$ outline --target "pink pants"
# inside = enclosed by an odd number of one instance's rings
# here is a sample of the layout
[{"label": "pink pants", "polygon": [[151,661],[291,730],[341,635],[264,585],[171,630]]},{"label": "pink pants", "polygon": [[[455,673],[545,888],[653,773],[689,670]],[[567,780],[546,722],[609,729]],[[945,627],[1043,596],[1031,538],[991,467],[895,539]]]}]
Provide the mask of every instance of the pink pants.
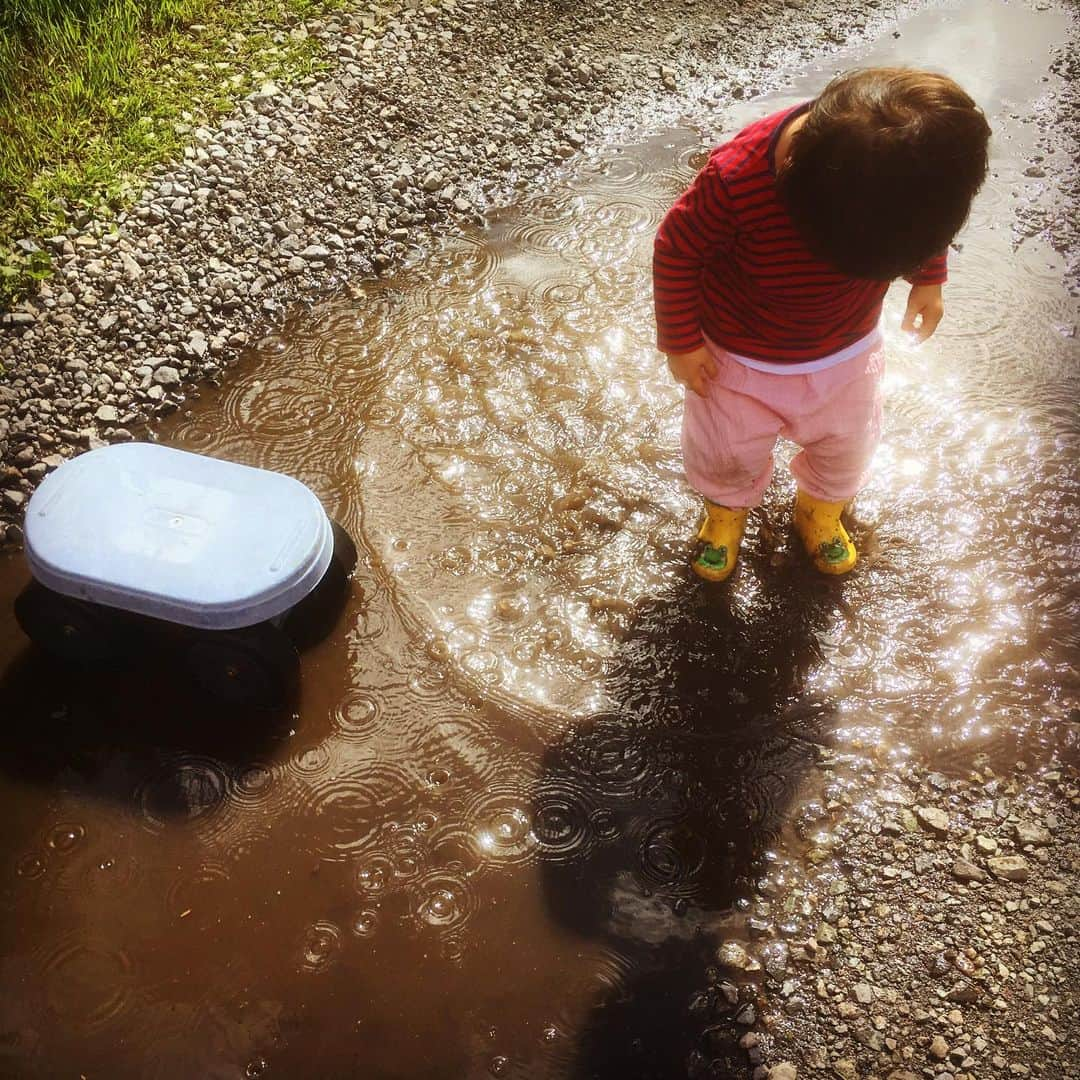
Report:
[{"label": "pink pants", "polygon": [[879,441],[881,421],[881,381],[884,370],[884,350],[880,344],[830,368],[803,375],[774,374],[749,368],[710,341],[709,348],[718,370],[705,399],[687,389],[684,406],[682,440],[685,471],[690,484],[710,501],[729,507],[752,507],[758,505],[773,473],[773,449],[780,434],[803,447],[790,464],[799,487],[814,497],[828,501],[847,501],[862,487],[871,457]]}]

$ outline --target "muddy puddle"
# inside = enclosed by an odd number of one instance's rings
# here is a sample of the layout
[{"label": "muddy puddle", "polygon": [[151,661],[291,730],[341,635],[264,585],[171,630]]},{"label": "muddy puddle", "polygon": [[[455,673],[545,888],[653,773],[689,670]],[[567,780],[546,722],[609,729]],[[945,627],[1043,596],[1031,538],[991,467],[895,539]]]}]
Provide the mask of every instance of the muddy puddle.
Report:
[{"label": "muddy puddle", "polygon": [[[158,433],[166,443],[291,473],[310,485],[362,546],[351,601],[333,634],[305,655],[303,690],[294,712],[265,716],[232,715],[205,704],[170,668],[78,679],[25,647],[7,612],[24,573],[15,560],[3,566],[3,682],[0,1075],[97,1077],[461,1077],[680,1076],[703,1025],[686,1006],[721,932],[738,931],[762,878],[780,890],[799,878],[806,846],[789,824],[818,799],[824,758],[874,805],[909,760],[943,772],[1023,757],[1032,776],[1075,754],[1078,636],[1076,305],[1063,286],[1063,260],[1036,236],[1016,246],[1016,207],[1046,201],[1049,181],[1027,177],[1049,48],[1067,32],[1061,13],[982,3],[918,16],[876,47],[799,74],[788,91],[599,153],[572,173],[386,280],[362,283],[268,337],[219,392],[208,391]],[[887,428],[872,481],[857,505],[861,569],[838,583],[815,578],[789,537],[790,478],[783,467],[750,531],[744,566],[727,591],[704,589],[684,568],[696,503],[680,480],[679,397],[652,348],[649,266],[653,229],[717,135],[810,95],[839,67],[894,60],[948,69],[985,105],[996,131],[992,177],[953,258],[945,324],[919,351],[900,341],[901,289],[890,294]],[[783,933],[799,934],[809,913],[794,907]]]}]

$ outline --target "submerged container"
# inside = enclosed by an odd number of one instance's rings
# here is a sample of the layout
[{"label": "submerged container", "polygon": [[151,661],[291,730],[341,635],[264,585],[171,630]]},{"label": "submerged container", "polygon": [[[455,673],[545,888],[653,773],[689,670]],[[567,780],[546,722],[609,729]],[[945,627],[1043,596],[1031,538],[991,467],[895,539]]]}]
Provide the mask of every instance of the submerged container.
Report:
[{"label": "submerged container", "polygon": [[42,482],[30,501],[25,522],[26,555],[35,581],[15,604],[20,623],[34,641],[74,660],[98,661],[123,650],[135,618],[203,632],[183,637],[184,647],[202,682],[219,654],[222,670],[209,680],[213,691],[238,700],[243,671],[254,663],[282,689],[298,655],[286,633],[291,615],[330,577],[343,583],[354,566],[357,552],[346,534],[330,520],[316,496],[302,483],[286,475],[148,443],[128,443],[88,452],[62,465]]}]

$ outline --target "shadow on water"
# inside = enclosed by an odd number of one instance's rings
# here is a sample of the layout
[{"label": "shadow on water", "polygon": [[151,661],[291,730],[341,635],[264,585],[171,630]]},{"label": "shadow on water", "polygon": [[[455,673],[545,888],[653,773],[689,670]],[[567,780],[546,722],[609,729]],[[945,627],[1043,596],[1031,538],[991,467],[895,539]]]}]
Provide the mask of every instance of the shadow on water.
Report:
[{"label": "shadow on water", "polygon": [[[114,663],[92,666],[64,663],[36,645],[27,645],[0,673],[0,701],[5,716],[19,719],[6,728],[0,750],[0,768],[19,781],[51,786],[61,782],[67,792],[124,803],[130,800],[131,786],[149,765],[185,757],[216,760],[227,774],[236,774],[291,734],[299,702],[295,690],[275,708],[245,707],[220,700],[195,684],[177,640],[148,624],[128,642],[131,653]],[[349,585],[346,572],[335,565],[329,572],[333,579],[291,610],[284,625],[291,640],[301,654],[332,638],[350,602],[359,601],[359,590]],[[160,810],[165,817],[186,816],[225,796],[224,790],[210,790],[203,780],[188,785],[185,771],[177,772],[174,790],[162,793]],[[119,754],[131,768],[113,768]]]},{"label": "shadow on water", "polygon": [[[534,807],[534,826],[542,846],[541,880],[550,918],[611,950],[616,970],[634,972],[628,984],[616,979],[600,996],[584,1024],[571,1075],[582,1078],[679,1076],[711,1061],[712,1076],[744,1075],[746,1053],[737,1046],[740,1028],[728,1019],[709,1027],[707,1017],[739,1016],[751,1023],[752,998],[734,1002],[713,988],[690,1009],[689,1003],[714,955],[716,930],[740,921],[738,911],[768,861],[792,802],[821,745],[830,741],[833,707],[804,688],[805,676],[819,659],[817,639],[844,600],[834,584],[809,579],[802,567],[771,576],[767,591],[743,609],[734,593],[693,585],[669,590],[644,603],[612,671],[613,708],[573,731],[545,754]],[[585,791],[592,811],[586,821],[571,822],[562,813],[566,791]]]},{"label": "shadow on water", "polygon": [[[227,767],[240,767],[286,736],[293,717],[288,706],[277,710],[239,710],[215,701],[196,689],[165,657],[144,658],[121,669],[85,670],[60,663],[32,645],[8,666],[0,680],[0,702],[12,703],[8,722],[0,748],[0,769],[19,780],[47,786],[60,785],[70,793],[123,803],[130,800],[132,785],[156,759],[181,755],[214,758]],[[185,790],[181,772],[172,796],[165,795],[164,811],[174,799],[171,815],[186,816],[205,798],[224,798],[224,792]],[[117,769],[120,758],[129,763]]]}]

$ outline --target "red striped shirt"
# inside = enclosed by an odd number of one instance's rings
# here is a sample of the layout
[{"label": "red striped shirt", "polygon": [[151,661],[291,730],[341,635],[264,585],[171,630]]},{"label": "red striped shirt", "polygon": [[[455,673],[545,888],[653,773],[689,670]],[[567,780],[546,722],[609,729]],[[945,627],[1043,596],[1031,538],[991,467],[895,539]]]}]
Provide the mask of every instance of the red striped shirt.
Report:
[{"label": "red striped shirt", "polygon": [[[756,121],[713,151],[706,165],[664,218],[655,238],[653,272],[658,348],[665,353],[688,353],[703,344],[703,334],[731,352],[766,361],[796,363],[819,359],[841,350],[871,332],[877,325],[888,283],[845,276],[809,252],[775,191],[774,149],[786,122],[808,110],[810,102]],[[939,284],[946,280],[946,255],[934,257],[909,279],[914,284]]]}]

